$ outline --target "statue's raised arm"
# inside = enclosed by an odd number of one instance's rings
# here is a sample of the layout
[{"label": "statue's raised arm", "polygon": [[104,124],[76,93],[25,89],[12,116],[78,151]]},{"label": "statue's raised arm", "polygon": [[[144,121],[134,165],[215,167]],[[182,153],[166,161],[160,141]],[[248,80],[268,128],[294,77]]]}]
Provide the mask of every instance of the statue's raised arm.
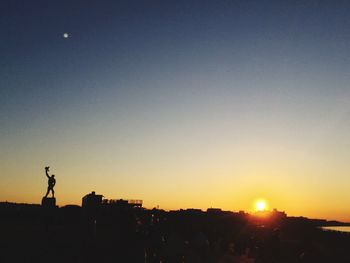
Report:
[{"label": "statue's raised arm", "polygon": [[49,169],[51,167],[48,166],[46,167],[45,168],[45,172],[47,177],[50,178],[49,173],[48,175]]}]

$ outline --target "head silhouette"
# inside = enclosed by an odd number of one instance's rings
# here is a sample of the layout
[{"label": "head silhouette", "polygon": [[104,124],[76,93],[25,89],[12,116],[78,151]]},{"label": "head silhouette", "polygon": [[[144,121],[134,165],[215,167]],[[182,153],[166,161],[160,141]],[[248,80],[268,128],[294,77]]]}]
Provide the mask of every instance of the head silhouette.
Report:
[{"label": "head silhouette", "polygon": [[52,177],[54,178],[55,176],[53,173]]}]

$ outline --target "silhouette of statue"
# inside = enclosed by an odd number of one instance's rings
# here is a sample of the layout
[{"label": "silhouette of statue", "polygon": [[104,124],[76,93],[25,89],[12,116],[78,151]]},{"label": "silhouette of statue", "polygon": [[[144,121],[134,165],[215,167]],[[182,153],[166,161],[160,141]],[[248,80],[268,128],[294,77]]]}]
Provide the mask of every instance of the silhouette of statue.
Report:
[{"label": "silhouette of statue", "polygon": [[54,187],[56,183],[55,176],[56,175],[53,175],[49,176],[48,171],[49,173],[49,169],[50,167],[49,166],[45,167],[45,169],[46,175],[48,179],[48,186],[47,191],[45,197],[46,198],[51,190],[52,196],[54,199]]}]

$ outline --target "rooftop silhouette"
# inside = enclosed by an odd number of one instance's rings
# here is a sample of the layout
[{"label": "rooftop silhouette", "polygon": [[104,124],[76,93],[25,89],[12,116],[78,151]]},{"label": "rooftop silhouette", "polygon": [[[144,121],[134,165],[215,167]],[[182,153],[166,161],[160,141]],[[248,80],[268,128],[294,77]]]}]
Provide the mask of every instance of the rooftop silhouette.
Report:
[{"label": "rooftop silhouette", "polygon": [[82,198],[82,206],[68,205],[61,207],[45,203],[52,199],[44,197],[42,205],[19,204],[6,202],[0,203],[0,224],[3,229],[3,237],[0,242],[0,247],[5,248],[1,255],[5,262],[45,262],[48,258],[52,262],[198,262],[210,263],[241,262],[271,263],[276,262],[347,262],[350,258],[346,248],[350,245],[350,234],[322,230],[319,226],[336,225],[349,225],[340,222],[300,217],[288,217],[285,212],[281,212],[276,209],[269,211],[261,211],[251,214],[241,211],[237,212],[225,211],[219,208],[208,208],[206,212],[199,209],[184,209],[170,211],[142,208],[142,200],[104,199],[102,194],[97,194],[93,191]]}]

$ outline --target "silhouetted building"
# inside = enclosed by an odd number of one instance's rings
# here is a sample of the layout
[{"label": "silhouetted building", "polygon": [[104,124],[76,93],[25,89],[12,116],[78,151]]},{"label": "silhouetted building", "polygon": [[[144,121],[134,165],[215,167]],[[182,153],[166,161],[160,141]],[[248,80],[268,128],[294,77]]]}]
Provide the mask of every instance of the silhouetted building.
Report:
[{"label": "silhouetted building", "polygon": [[123,208],[141,208],[143,203],[143,201],[142,200],[138,200],[132,199],[133,200],[117,199],[105,199],[101,202],[106,206],[113,206]]},{"label": "silhouetted building", "polygon": [[195,214],[201,214],[204,212],[200,209],[193,208],[189,208],[183,211],[186,213]]},{"label": "silhouetted building", "polygon": [[82,207],[85,209],[94,208],[100,206],[102,202],[103,195],[96,195],[94,191],[93,191],[89,194],[85,195],[82,199]]},{"label": "silhouetted building", "polygon": [[222,213],[222,209],[218,208],[208,208],[207,211],[207,213],[217,214]]},{"label": "silhouetted building", "polygon": [[276,219],[282,219],[287,217],[287,214],[283,211],[278,211],[275,207],[271,213],[272,217]]},{"label": "silhouetted building", "polygon": [[143,202],[142,200],[132,199],[130,200],[129,198],[128,203],[129,205],[133,207],[136,207],[141,208],[143,203]]}]

